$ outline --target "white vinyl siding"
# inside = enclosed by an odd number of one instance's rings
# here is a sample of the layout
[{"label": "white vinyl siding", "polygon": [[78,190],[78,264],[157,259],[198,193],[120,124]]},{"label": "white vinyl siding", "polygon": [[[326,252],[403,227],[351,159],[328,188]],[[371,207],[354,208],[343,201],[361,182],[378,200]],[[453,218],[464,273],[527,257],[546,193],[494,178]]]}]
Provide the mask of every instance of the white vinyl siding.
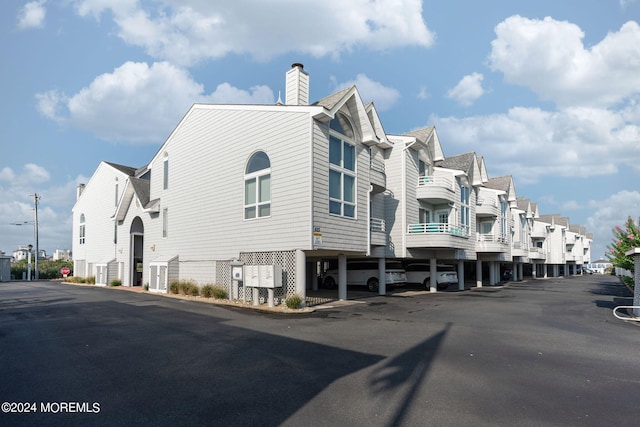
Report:
[{"label": "white vinyl siding", "polygon": [[[266,251],[289,250],[293,247],[304,249],[310,245],[312,232],[310,224],[311,186],[309,178],[311,121],[309,114],[301,112],[288,112],[283,109],[246,110],[236,107],[197,105],[191,109],[163,147],[171,153],[171,187],[162,192],[162,174],[151,181],[151,199],[161,198],[161,205],[171,206],[171,238],[160,242],[151,242],[145,237],[145,246],[156,243],[154,257],[179,255],[181,263],[211,260],[228,259],[238,255],[240,251]],[[271,166],[269,200],[270,216],[256,221],[244,221],[245,195],[245,168],[247,161],[256,150],[268,153]],[[161,236],[161,222],[153,221],[145,225],[145,236]],[[162,167],[162,160],[159,155],[150,166],[154,169]],[[229,141],[242,141],[236,144]]]},{"label": "white vinyl siding", "polygon": [[[322,245],[315,248],[322,250],[338,250],[365,253],[368,249],[369,218],[364,215],[358,215],[355,220],[330,214],[327,206],[329,198],[329,127],[327,123],[314,122],[313,161],[313,226],[319,229],[322,234]],[[356,205],[361,206],[367,206],[367,199],[369,188],[368,180],[370,163],[368,148],[362,145],[355,144],[356,164],[356,175],[361,178],[356,180]]]}]

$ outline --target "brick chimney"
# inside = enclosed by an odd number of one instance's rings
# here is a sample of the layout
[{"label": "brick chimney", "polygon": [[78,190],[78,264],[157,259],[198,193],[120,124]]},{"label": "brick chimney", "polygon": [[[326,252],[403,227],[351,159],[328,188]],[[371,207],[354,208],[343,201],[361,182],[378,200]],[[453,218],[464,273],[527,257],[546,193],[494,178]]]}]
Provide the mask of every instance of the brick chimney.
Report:
[{"label": "brick chimney", "polygon": [[291,69],[286,74],[285,101],[286,105],[309,105],[309,75],[304,70],[303,64],[297,63],[293,63]]}]

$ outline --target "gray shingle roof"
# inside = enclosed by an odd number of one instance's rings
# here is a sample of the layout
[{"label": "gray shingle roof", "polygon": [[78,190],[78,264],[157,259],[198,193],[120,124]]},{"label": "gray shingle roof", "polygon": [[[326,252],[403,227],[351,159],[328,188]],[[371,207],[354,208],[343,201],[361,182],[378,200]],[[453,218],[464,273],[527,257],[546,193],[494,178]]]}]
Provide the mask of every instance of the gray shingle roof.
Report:
[{"label": "gray shingle roof", "polygon": [[459,155],[447,157],[443,160],[436,162],[436,166],[438,166],[450,169],[458,170],[466,172],[470,170],[472,164],[476,157],[474,152]]},{"label": "gray shingle roof", "polygon": [[330,110],[344,97],[347,92],[351,90],[354,86],[345,89],[328,96],[319,100],[312,104],[313,105],[321,106],[329,110]]},{"label": "gray shingle roof", "polygon": [[114,168],[119,170],[124,173],[130,176],[134,175],[136,171],[136,168],[134,168],[109,162],[104,162]]},{"label": "gray shingle roof", "polygon": [[500,177],[489,178],[486,184],[487,189],[488,188],[505,191],[505,192],[509,191],[511,184],[512,180],[512,176],[504,176]]}]

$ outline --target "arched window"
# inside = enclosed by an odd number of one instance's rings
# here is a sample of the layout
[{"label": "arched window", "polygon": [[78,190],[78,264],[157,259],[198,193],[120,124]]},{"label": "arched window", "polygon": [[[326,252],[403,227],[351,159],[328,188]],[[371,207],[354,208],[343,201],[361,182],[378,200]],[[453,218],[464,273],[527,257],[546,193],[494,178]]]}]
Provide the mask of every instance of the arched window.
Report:
[{"label": "arched window", "polygon": [[245,172],[244,189],[244,219],[251,219],[270,216],[270,203],[271,199],[270,184],[270,175],[271,171],[269,158],[266,153],[259,151],[252,155],[247,164]]},{"label": "arched window", "polygon": [[79,243],[81,244],[85,244],[85,215],[81,213],[80,217],[79,236]]},{"label": "arched window", "polygon": [[354,134],[352,126],[346,117],[340,114],[330,122],[329,149],[329,213],[351,218],[355,218],[356,206],[356,149],[352,139]]}]

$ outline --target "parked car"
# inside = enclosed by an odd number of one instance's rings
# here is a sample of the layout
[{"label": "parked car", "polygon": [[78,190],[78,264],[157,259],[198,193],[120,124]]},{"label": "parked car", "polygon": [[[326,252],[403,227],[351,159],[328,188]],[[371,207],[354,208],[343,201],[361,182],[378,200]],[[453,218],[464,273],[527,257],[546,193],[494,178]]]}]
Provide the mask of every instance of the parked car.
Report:
[{"label": "parked car", "polygon": [[[347,263],[347,284],[357,286],[367,286],[370,291],[377,292],[379,288],[378,261],[352,261]],[[385,285],[394,286],[401,286],[407,283],[405,270],[399,262],[385,262],[386,269],[385,274]],[[338,269],[330,269],[323,274],[323,286],[330,289],[335,288],[338,282]]]},{"label": "parked car", "polygon": [[[429,263],[414,263],[406,265],[405,269],[406,271],[407,283],[416,284],[421,284],[428,288],[430,287],[431,276]],[[450,265],[437,265],[437,273],[436,286],[437,290],[443,290],[448,289],[449,285],[458,283],[458,278],[457,273],[454,267]]]},{"label": "parked car", "polygon": [[505,281],[509,281],[512,280],[513,276],[512,270],[506,269],[504,271],[503,269],[501,276],[501,280]]},{"label": "parked car", "polygon": [[594,273],[592,269],[584,267],[582,269],[583,274],[592,274]]}]

